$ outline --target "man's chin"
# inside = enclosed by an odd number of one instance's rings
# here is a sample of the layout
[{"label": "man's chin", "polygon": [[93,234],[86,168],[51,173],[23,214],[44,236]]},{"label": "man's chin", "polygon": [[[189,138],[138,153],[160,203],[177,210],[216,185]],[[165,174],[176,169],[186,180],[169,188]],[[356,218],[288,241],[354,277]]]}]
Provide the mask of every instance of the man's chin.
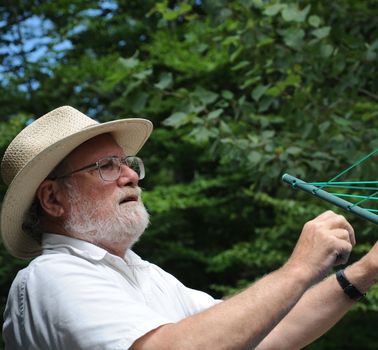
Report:
[{"label": "man's chin", "polygon": [[145,232],[143,232],[139,234],[134,236],[135,237],[132,237],[128,246],[128,249],[131,249],[134,245],[134,244],[138,242],[140,238],[143,234]]}]

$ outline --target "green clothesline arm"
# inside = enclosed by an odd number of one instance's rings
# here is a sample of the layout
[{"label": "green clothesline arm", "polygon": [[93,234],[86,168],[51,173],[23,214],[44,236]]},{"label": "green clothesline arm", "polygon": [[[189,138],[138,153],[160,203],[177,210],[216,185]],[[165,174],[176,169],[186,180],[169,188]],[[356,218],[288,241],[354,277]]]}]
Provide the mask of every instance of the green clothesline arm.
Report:
[{"label": "green clothesline arm", "polygon": [[333,195],[317,187],[295,177],[285,173],[282,177],[282,181],[288,183],[294,188],[298,188],[315,196],[319,198],[335,205],[345,210],[363,218],[378,225],[378,215],[375,214],[352,203],[340,198]]}]

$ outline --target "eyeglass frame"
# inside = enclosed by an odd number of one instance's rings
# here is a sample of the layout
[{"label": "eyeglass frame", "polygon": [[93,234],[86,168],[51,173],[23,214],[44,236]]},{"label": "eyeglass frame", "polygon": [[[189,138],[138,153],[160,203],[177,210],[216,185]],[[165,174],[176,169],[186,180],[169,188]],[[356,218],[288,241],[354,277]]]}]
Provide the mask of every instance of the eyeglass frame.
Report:
[{"label": "eyeglass frame", "polygon": [[[116,156],[107,156],[109,157],[104,157],[97,160],[96,162],[75,170],[62,175],[49,177],[52,180],[54,180],[63,178],[68,177],[74,174],[79,172],[86,171],[97,170],[100,177],[103,181],[110,182],[115,181],[119,179],[121,174],[121,166],[122,164],[128,167],[127,160],[131,158],[137,161],[140,167],[140,176],[138,173],[138,179],[141,180],[145,178],[145,170],[143,161],[140,157],[134,156],[124,156],[120,157]],[[115,179],[109,180],[104,179],[103,175],[100,169],[100,162],[107,159],[111,160],[117,159],[119,163],[118,166],[119,167],[118,171],[118,175]]]}]

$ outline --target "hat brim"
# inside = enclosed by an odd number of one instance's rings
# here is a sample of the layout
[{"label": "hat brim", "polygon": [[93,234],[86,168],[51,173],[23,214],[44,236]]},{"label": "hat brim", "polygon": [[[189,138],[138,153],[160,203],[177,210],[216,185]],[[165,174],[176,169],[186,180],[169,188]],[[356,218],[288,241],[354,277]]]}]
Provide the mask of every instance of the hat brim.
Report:
[{"label": "hat brim", "polygon": [[112,121],[100,124],[94,124],[60,140],[46,148],[29,162],[19,171],[10,184],[7,191],[2,204],[1,219],[1,232],[4,245],[13,256],[25,259],[31,258],[41,254],[41,245],[22,230],[22,225],[26,212],[28,211],[34,199],[37,188],[41,183],[60,162],[72,151],[81,144],[90,139],[101,134],[110,133],[123,150],[125,155],[135,155],[142,147],[148,138],[152,131],[152,123],[145,119],[132,118]]}]

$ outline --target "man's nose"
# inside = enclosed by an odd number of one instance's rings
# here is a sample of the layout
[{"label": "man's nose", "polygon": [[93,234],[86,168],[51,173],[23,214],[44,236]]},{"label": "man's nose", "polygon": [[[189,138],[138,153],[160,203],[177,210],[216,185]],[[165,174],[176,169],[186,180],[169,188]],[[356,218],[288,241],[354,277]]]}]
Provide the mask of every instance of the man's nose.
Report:
[{"label": "man's nose", "polygon": [[117,182],[119,186],[126,186],[128,185],[135,186],[137,185],[139,180],[139,176],[136,171],[124,164],[121,164],[121,171],[120,176]]}]

